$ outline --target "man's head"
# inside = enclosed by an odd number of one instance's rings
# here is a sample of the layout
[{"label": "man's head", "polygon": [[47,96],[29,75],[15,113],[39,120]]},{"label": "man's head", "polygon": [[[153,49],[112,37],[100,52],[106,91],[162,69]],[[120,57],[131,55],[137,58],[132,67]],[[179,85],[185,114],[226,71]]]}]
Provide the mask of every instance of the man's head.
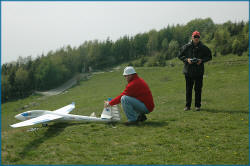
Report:
[{"label": "man's head", "polygon": [[200,36],[200,32],[196,31],[195,30],[192,34],[192,40],[195,45],[199,43]]},{"label": "man's head", "polygon": [[136,74],[136,72],[132,66],[129,66],[125,68],[123,74],[123,75],[127,81],[128,82],[130,82],[131,78],[132,79],[134,74]]}]

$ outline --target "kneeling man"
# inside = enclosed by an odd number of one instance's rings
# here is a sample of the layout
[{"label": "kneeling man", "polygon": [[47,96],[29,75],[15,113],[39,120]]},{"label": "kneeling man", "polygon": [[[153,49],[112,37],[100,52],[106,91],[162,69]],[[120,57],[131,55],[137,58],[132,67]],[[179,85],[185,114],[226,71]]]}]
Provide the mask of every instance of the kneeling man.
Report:
[{"label": "kneeling man", "polygon": [[104,105],[109,106],[115,105],[121,103],[128,120],[129,121],[124,124],[129,125],[131,125],[136,124],[141,121],[142,122],[146,120],[147,119],[145,114],[147,114],[153,111],[154,107],[154,103],[152,94],[147,84],[143,79],[139,77],[133,67],[129,66],[124,69],[124,73],[123,74],[128,83],[124,91],[118,96],[110,101],[105,101]]}]

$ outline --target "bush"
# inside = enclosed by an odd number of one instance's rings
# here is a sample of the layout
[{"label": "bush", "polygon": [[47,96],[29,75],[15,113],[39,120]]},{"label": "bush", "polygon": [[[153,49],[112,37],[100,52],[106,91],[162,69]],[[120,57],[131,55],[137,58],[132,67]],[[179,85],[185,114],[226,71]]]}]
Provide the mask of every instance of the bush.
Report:
[{"label": "bush", "polygon": [[243,52],[242,56],[249,56],[249,51],[244,51],[246,52]]},{"label": "bush", "polygon": [[157,52],[156,57],[158,64],[158,66],[163,66],[161,67],[166,66],[165,58],[163,53],[158,53]]},{"label": "bush", "polygon": [[131,65],[136,67],[140,67],[145,66],[143,65],[147,62],[147,58],[145,57],[141,57],[143,58],[138,59],[133,62],[128,63],[131,64]]},{"label": "bush", "polygon": [[151,67],[158,66],[158,61],[156,56],[151,57],[149,58],[147,63],[146,64],[147,67]]},{"label": "bush", "polygon": [[141,60],[139,59],[137,60],[132,63],[133,65],[133,66],[137,67],[141,67],[142,65],[141,64]]}]

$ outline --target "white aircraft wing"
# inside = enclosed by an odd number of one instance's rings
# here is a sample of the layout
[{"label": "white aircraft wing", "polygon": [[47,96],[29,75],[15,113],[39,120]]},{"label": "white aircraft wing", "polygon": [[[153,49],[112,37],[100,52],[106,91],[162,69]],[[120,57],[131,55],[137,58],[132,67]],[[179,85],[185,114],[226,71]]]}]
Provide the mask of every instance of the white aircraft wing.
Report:
[{"label": "white aircraft wing", "polygon": [[48,122],[54,120],[61,118],[62,118],[62,116],[51,114],[44,114],[46,115],[42,115],[38,117],[34,118],[18,123],[11,125],[11,127],[15,128],[19,127],[28,126],[36,124]]},{"label": "white aircraft wing", "polygon": [[65,114],[67,114],[72,111],[75,107],[75,103],[73,101],[73,103],[61,108],[54,111],[53,112]]}]

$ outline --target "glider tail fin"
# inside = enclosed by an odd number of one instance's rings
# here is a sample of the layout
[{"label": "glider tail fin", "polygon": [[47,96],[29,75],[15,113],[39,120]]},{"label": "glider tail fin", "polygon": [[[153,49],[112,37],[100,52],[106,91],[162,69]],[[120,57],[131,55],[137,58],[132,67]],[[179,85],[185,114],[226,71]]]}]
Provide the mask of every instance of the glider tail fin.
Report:
[{"label": "glider tail fin", "polygon": [[103,109],[103,111],[101,115],[101,118],[104,119],[111,119],[111,121],[119,121],[121,120],[120,111],[118,107],[118,105],[113,105],[115,106],[108,107]]}]

